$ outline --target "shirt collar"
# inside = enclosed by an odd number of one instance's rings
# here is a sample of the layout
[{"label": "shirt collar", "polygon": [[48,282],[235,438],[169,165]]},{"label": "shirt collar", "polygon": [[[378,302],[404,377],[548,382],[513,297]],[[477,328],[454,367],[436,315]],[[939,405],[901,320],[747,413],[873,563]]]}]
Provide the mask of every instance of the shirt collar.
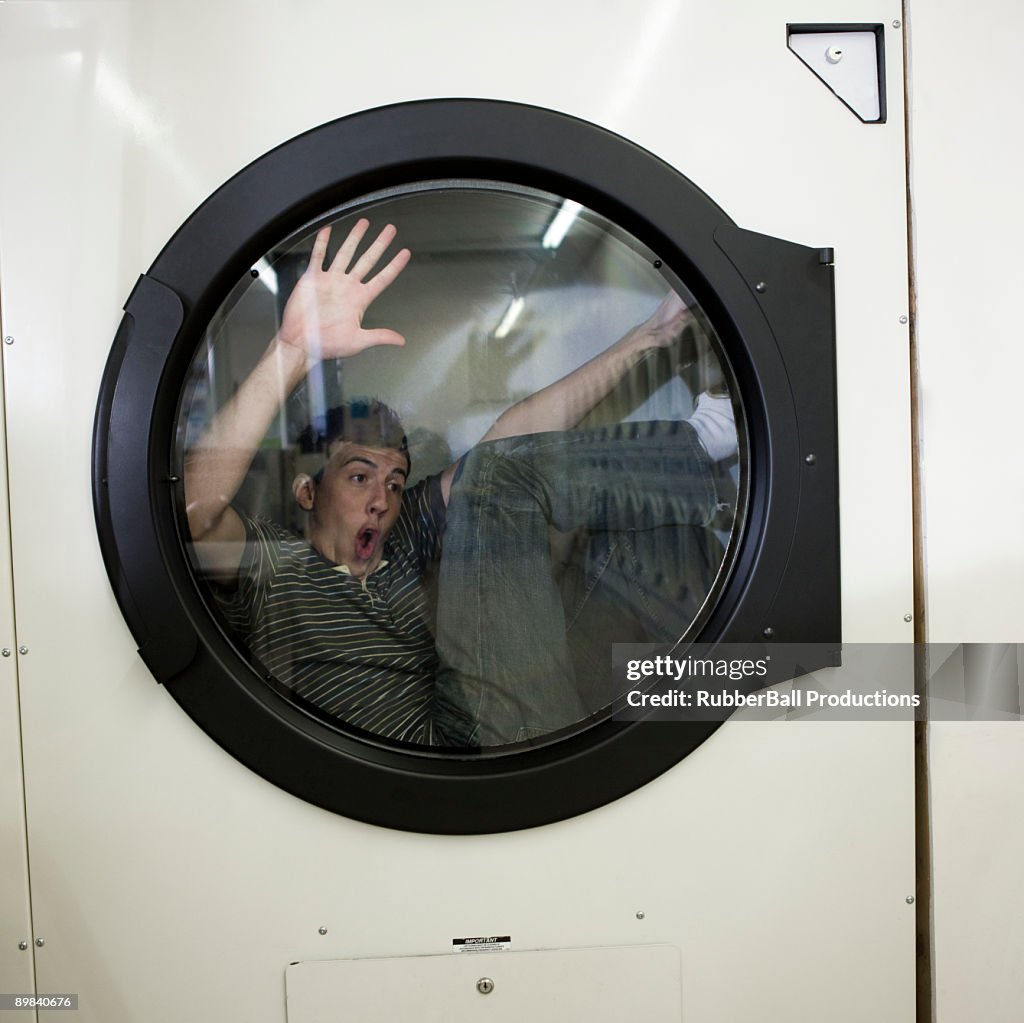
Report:
[{"label": "shirt collar", "polygon": [[[351,571],[347,565],[343,564],[338,564],[334,566],[334,570],[340,574],[351,577],[352,575]],[[363,578],[367,578],[378,570],[383,568],[389,563],[387,559],[382,559],[371,572],[367,573]]]}]

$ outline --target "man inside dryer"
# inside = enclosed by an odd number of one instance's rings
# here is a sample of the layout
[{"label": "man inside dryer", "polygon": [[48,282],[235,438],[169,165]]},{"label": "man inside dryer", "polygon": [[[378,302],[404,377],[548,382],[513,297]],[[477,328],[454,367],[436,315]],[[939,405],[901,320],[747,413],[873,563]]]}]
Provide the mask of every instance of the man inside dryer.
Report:
[{"label": "man inside dryer", "polygon": [[400,742],[467,748],[527,741],[573,725],[609,703],[610,642],[675,642],[697,615],[722,561],[721,546],[711,527],[717,505],[712,462],[735,452],[736,437],[729,398],[702,393],[691,421],[624,423],[600,429],[574,429],[643,356],[677,342],[692,317],[678,297],[670,293],[652,316],[588,363],[504,412],[473,450],[446,470],[406,489],[410,464],[404,431],[395,413],[377,401],[358,402],[330,411],[322,470],[295,478],[292,495],[308,516],[305,538],[233,505],[261,442],[286,398],[321,360],[351,358],[373,346],[405,344],[399,333],[361,326],[366,309],[399,276],[411,256],[405,248],[374,273],[396,233],[389,224],[357,259],[369,223],[356,223],[326,268],[330,228],[319,231],[306,269],[286,303],[279,329],[255,369],[213,419],[185,460],[185,498],[196,559],[226,617],[258,664],[290,698],[334,720]]}]

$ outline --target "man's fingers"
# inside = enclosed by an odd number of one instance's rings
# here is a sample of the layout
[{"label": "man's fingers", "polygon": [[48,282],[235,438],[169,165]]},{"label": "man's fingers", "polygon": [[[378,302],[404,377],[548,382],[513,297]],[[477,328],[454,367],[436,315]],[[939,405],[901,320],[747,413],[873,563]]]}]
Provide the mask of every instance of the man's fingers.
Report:
[{"label": "man's fingers", "polygon": [[407,248],[399,251],[366,285],[371,301],[377,298],[397,277],[409,262],[412,253]]},{"label": "man's fingers", "polygon": [[397,233],[397,229],[389,223],[380,232],[376,238],[351,269],[350,273],[356,279],[362,281],[371,271],[392,241]]},{"label": "man's fingers", "polygon": [[690,309],[685,307],[676,313],[664,325],[677,332],[683,329],[696,320]]},{"label": "man's fingers", "polygon": [[400,346],[405,346],[405,338],[395,331],[384,328],[365,330],[360,332],[360,339],[365,342],[363,349],[383,345]]},{"label": "man's fingers", "polygon": [[687,305],[676,292],[672,291],[666,295],[655,312],[653,318],[656,323],[666,323],[671,322],[689,311]]},{"label": "man's fingers", "polygon": [[318,231],[312,248],[309,264],[309,269],[314,270],[323,270],[324,261],[326,257],[327,250],[331,232],[330,225]]},{"label": "man's fingers", "polygon": [[369,221],[365,218],[360,218],[352,228],[339,249],[332,262],[331,269],[341,273],[347,272],[348,267],[352,260],[358,246],[369,227]]}]

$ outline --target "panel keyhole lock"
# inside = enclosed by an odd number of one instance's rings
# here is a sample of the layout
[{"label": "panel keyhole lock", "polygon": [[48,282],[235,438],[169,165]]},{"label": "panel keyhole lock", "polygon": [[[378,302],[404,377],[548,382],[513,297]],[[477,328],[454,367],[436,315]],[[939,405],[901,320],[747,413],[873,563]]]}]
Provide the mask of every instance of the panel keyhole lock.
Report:
[{"label": "panel keyhole lock", "polygon": [[837,64],[842,60],[844,52],[842,48],[838,46],[831,46],[826,49],[825,54],[826,60],[831,64]]},{"label": "panel keyhole lock", "polygon": [[488,977],[483,977],[478,980],[476,987],[481,994],[490,994],[494,989],[494,981]]}]

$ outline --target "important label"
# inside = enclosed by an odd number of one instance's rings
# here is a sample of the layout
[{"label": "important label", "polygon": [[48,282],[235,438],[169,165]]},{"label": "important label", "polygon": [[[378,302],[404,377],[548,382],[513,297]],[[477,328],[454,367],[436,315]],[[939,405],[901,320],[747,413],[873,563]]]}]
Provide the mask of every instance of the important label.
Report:
[{"label": "important label", "polygon": [[509,950],[511,943],[511,936],[480,936],[478,937],[466,937],[453,939],[452,943],[454,952],[488,952]]}]

